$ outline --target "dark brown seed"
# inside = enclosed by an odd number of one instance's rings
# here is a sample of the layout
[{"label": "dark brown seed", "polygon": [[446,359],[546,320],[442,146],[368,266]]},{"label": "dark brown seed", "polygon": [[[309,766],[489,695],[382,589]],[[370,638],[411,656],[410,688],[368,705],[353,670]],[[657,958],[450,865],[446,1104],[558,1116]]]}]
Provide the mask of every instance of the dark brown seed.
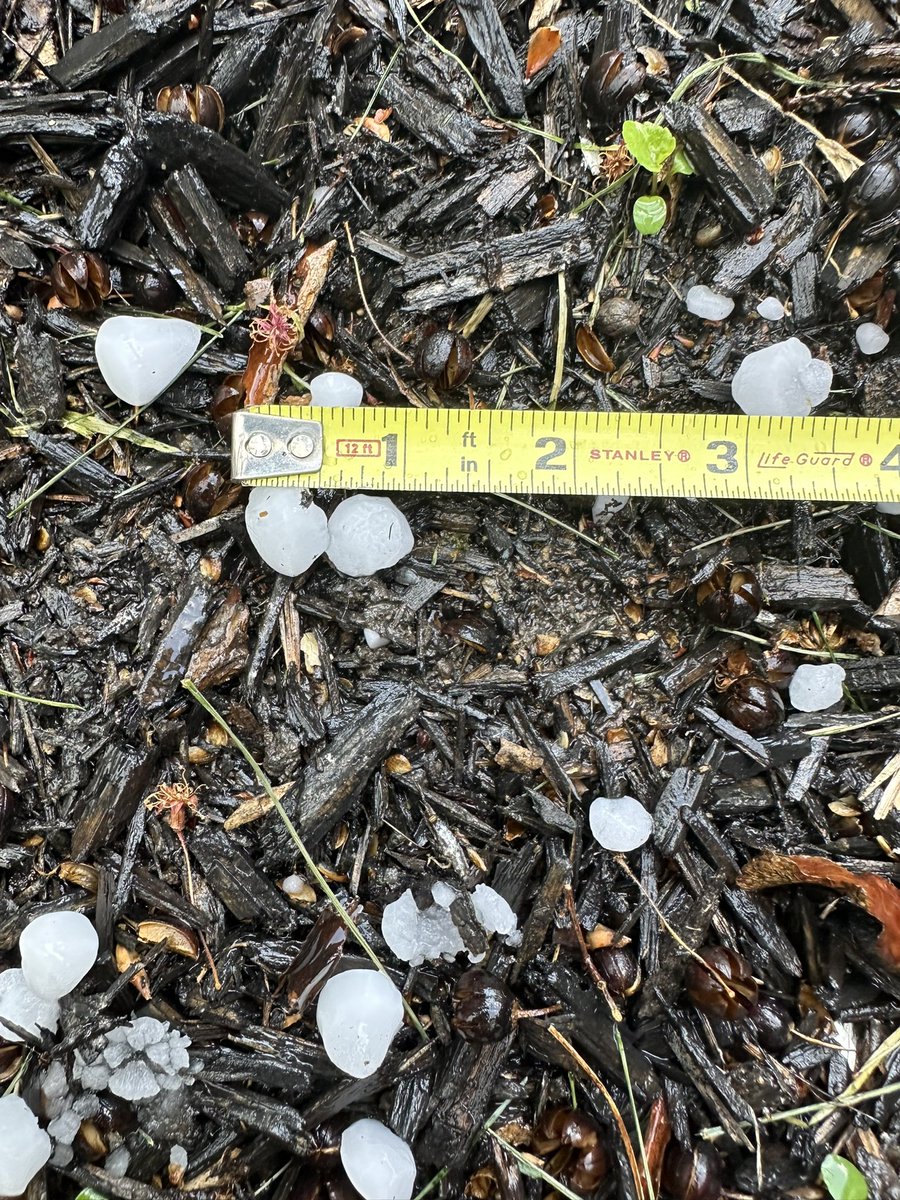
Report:
[{"label": "dark brown seed", "polygon": [[221,384],[216,388],[211,399],[209,412],[221,435],[227,439],[230,435],[232,416],[241,406],[244,394],[241,374],[234,374],[225,377]]},{"label": "dark brown seed", "polygon": [[847,210],[858,213],[865,219],[876,219],[886,216],[900,206],[900,153],[895,146],[884,146],[850,176],[845,185],[844,200]]},{"label": "dark brown seed", "polygon": [[637,61],[626,62],[624,54],[618,50],[599,52],[599,40],[582,86],[582,96],[588,115],[592,121],[602,126],[617,122],[629,101],[636,95],[643,85],[646,73],[645,68]]},{"label": "dark brown seed", "polygon": [[582,1195],[592,1195],[605,1179],[609,1170],[609,1160],[602,1142],[599,1126],[584,1112],[561,1106],[546,1109],[535,1127],[531,1145],[537,1154],[550,1157],[548,1165],[548,1172],[557,1177],[571,1189]]},{"label": "dark brown seed", "polygon": [[468,614],[446,621],[442,625],[442,631],[445,635],[463,643],[490,657],[496,657],[500,648],[500,639],[496,628],[492,622],[476,614]]},{"label": "dark brown seed", "polygon": [[474,363],[474,355],[469,341],[461,335],[448,329],[442,329],[428,335],[420,345],[416,360],[418,372],[422,379],[440,390],[450,390],[465,383],[471,374]]},{"label": "dark brown seed", "polygon": [[727,947],[709,946],[698,950],[698,956],[710,969],[693,958],[689,962],[686,970],[685,985],[689,999],[701,1011],[709,1016],[732,1021],[745,1019],[756,1011],[758,999],[758,986],[752,974],[752,967],[743,957]]},{"label": "dark brown seed", "polygon": [[156,98],[156,107],[158,111],[170,114],[220,132],[224,124],[224,107],[221,97],[215,89],[208,85],[178,85],[162,88]]},{"label": "dark brown seed", "polygon": [[452,1026],[465,1041],[475,1043],[489,1043],[502,1040],[512,1029],[514,998],[508,987],[497,977],[480,968],[472,968],[461,975],[454,988]]},{"label": "dark brown seed", "polygon": [[625,297],[611,297],[601,303],[597,311],[597,323],[603,333],[609,338],[617,339],[629,336],[638,329],[641,315],[641,307],[635,302]]},{"label": "dark brown seed", "polygon": [[858,157],[865,159],[871,154],[880,139],[886,133],[886,122],[882,110],[876,105],[862,101],[842,106],[835,116],[832,126],[834,138]]},{"label": "dark brown seed", "polygon": [[186,477],[183,484],[183,498],[185,508],[196,521],[203,521],[209,516],[216,501],[228,482],[228,477],[217,464],[201,463],[192,469]]},{"label": "dark brown seed", "polygon": [[771,997],[761,997],[756,1012],[750,1016],[748,1023],[752,1025],[759,1043],[765,1049],[772,1053],[777,1053],[784,1049],[790,1037],[791,1019],[787,1008],[779,1001]]},{"label": "dark brown seed", "polygon": [[662,1180],[663,1191],[668,1200],[719,1200],[722,1193],[722,1161],[717,1151],[701,1142],[691,1152],[673,1141],[668,1147],[663,1165]]},{"label": "dark brown seed", "polygon": [[553,195],[548,193],[541,196],[536,203],[536,212],[538,224],[543,225],[548,224],[554,220],[558,212],[558,199]]},{"label": "dark brown seed", "polygon": [[723,715],[736,726],[751,734],[759,734],[778,726],[784,720],[784,704],[776,689],[764,679],[750,675],[744,675],[735,680],[727,690],[722,708]]},{"label": "dark brown seed", "polygon": [[764,651],[762,658],[765,668],[767,681],[780,691],[787,691],[797,665],[797,657],[778,647]]},{"label": "dark brown seed", "polygon": [[302,1014],[325,984],[340,960],[348,931],[340,919],[330,908],[326,907],[322,911],[301,945],[299,952],[288,968],[285,977],[287,999],[296,1013]]},{"label": "dark brown seed", "polygon": [[103,260],[93,253],[84,251],[75,251],[63,254],[51,270],[50,281],[55,295],[66,307],[90,312],[100,306],[111,290],[109,271]]},{"label": "dark brown seed", "polygon": [[123,287],[130,296],[136,306],[150,309],[154,311],[164,311],[176,305],[181,294],[177,285],[167,272],[127,268],[123,272]]},{"label": "dark brown seed", "polygon": [[609,946],[593,952],[592,957],[598,972],[614,995],[625,996],[633,994],[640,980],[640,969],[635,955],[626,947]]},{"label": "dark brown seed", "polygon": [[762,594],[757,578],[753,572],[747,569],[730,570],[721,565],[709,579],[699,585],[696,594],[697,603],[704,616],[714,624],[735,628],[740,628],[752,622],[761,610]]},{"label": "dark brown seed", "polygon": [[609,356],[600,340],[590,326],[582,324],[576,329],[575,340],[578,353],[586,363],[598,372],[608,373],[614,370],[615,366],[613,359]]}]

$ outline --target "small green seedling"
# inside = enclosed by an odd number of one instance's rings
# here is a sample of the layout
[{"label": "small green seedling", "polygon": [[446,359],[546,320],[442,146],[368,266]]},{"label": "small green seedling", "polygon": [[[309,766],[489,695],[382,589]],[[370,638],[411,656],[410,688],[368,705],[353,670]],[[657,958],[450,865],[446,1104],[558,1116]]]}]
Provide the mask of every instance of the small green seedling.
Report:
[{"label": "small green seedling", "polygon": [[633,207],[633,221],[638,232],[644,235],[655,235],[664,225],[667,215],[667,205],[665,199],[656,192],[660,184],[676,174],[693,174],[693,168],[683,151],[678,146],[674,135],[666,127],[650,122],[627,121],[623,124],[622,135],[627,149],[638,164],[653,176],[652,192],[637,198]]},{"label": "small green seedling", "polygon": [[865,1178],[855,1165],[841,1156],[830,1154],[823,1160],[820,1170],[822,1180],[825,1185],[832,1200],[868,1200],[868,1190]]}]

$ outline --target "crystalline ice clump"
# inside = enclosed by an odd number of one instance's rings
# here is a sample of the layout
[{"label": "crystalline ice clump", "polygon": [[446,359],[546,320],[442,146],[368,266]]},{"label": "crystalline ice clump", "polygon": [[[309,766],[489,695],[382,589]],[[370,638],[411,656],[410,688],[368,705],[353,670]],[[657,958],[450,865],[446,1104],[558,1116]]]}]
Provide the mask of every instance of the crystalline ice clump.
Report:
[{"label": "crystalline ice clump", "polygon": [[407,889],[397,900],[385,906],[382,919],[382,935],[393,953],[399,958],[416,967],[427,959],[433,960],[443,956],[452,958],[464,949],[464,944],[448,911],[449,905],[456,896],[455,892],[446,906],[436,904],[424,910],[419,910],[411,890]]},{"label": "crystalline ice clump", "polygon": [[16,1197],[24,1192],[34,1177],[47,1163],[51,1154],[51,1141],[47,1133],[39,1127],[37,1118],[22,1098],[12,1094],[0,1097],[0,1197]]},{"label": "crystalline ice clump", "polygon": [[326,1053],[333,1064],[346,1074],[358,1078],[367,1078],[380,1067],[403,1020],[403,1008],[401,994],[391,980],[377,970],[350,969],[327,980],[318,998],[316,1020]]},{"label": "crystalline ice clump", "polygon": [[370,1119],[362,1119],[353,1123],[342,1134],[340,1146],[341,1163],[352,1185],[365,1200],[411,1200],[415,1183],[416,1165],[412,1152],[406,1143],[380,1122]]},{"label": "crystalline ice clump", "polygon": [[169,1023],[149,1017],[140,1017],[108,1031],[99,1051],[76,1050],[72,1076],[87,1090],[97,1092],[107,1089],[125,1100],[136,1101],[156,1096],[162,1091],[176,1091],[190,1081],[189,1038],[170,1028]]},{"label": "crystalline ice clump", "polygon": [[158,1095],[161,1089],[156,1077],[145,1061],[133,1060],[120,1067],[109,1077],[108,1090],[123,1099],[132,1102]]},{"label": "crystalline ice clump", "polygon": [[782,320],[785,315],[785,309],[781,302],[775,297],[769,296],[763,299],[758,305],[756,311],[760,316],[769,321],[775,321]]},{"label": "crystalline ice clump", "polygon": [[606,524],[614,514],[620,511],[628,504],[630,497],[619,495],[597,495],[594,499],[592,506],[592,519],[595,524]]},{"label": "crystalline ice clump", "polygon": [[829,708],[841,701],[843,694],[843,686],[846,674],[843,668],[836,664],[825,664],[821,665],[803,664],[796,669],[789,684],[789,699],[794,708],[803,712],[818,712]]},{"label": "crystalline ice clump", "polygon": [[593,836],[604,849],[615,852],[629,852],[645,844],[651,834],[653,825],[652,816],[637,799],[629,796],[613,797],[599,797],[591,804],[589,812],[589,823]]},{"label": "crystalline ice clump", "polygon": [[390,643],[389,639],[385,637],[373,629],[366,627],[363,630],[364,639],[369,649],[379,649],[388,646]]},{"label": "crystalline ice clump", "polygon": [[171,1147],[170,1154],[170,1164],[183,1170],[187,1169],[188,1163],[188,1154],[186,1149],[179,1144],[175,1144]]},{"label": "crystalline ice clump", "polygon": [[151,402],[179,376],[196,352],[201,336],[201,329],[193,323],[176,318],[153,318],[129,316],[115,316],[104,321],[95,340],[95,357],[104,380],[115,395],[132,406],[141,407]]},{"label": "crystalline ice clump", "polygon": [[312,405],[323,407],[356,407],[361,404],[363,396],[363,386],[350,375],[340,372],[331,371],[320,374],[310,382],[311,399]]},{"label": "crystalline ice clump", "polygon": [[369,576],[398,562],[413,550],[414,538],[406,518],[391,500],[386,497],[357,493],[342,501],[333,512],[328,523],[329,543],[327,554],[334,567],[343,574],[354,577]]},{"label": "crystalline ice clump", "polygon": [[753,352],[745,357],[732,381],[731,388],[733,399],[746,414],[762,416],[807,416],[813,408],[827,399],[831,387],[832,369],[827,363],[813,358],[808,348],[796,338],[790,338]]},{"label": "crystalline ice clump", "polygon": [[328,549],[329,538],[327,517],[324,511],[314,503],[305,503],[309,498],[302,488],[277,488],[264,486],[251,489],[245,513],[245,526],[255,549],[267,566],[281,574],[294,577],[303,573]]},{"label": "crystalline ice clump", "polygon": [[47,1000],[35,994],[27,982],[22,969],[12,968],[0,974],[0,1037],[10,1042],[21,1042],[22,1038],[2,1022],[6,1019],[39,1038],[42,1029],[55,1034],[58,1026],[59,1006],[57,1000]]},{"label": "crystalline ice clump", "polygon": [[518,929],[516,915],[506,900],[489,885],[478,884],[472,894],[472,901],[478,919],[488,933],[496,933],[504,937],[505,943],[509,946],[516,946],[521,943],[522,935]]},{"label": "crystalline ice clump", "polygon": [[855,338],[860,351],[867,355],[877,354],[886,348],[890,340],[889,335],[881,326],[873,322],[863,322],[855,328]]},{"label": "crystalline ice clump", "polygon": [[689,312],[703,319],[715,321],[723,320],[731,314],[734,308],[734,302],[731,298],[717,293],[705,285],[693,285],[688,291],[685,298],[686,306]]},{"label": "crystalline ice clump", "polygon": [[80,913],[63,911],[43,914],[31,922],[22,932],[19,941],[23,973],[32,991],[45,1000],[57,1000],[73,991],[96,962],[99,944],[97,932],[88,918]]}]

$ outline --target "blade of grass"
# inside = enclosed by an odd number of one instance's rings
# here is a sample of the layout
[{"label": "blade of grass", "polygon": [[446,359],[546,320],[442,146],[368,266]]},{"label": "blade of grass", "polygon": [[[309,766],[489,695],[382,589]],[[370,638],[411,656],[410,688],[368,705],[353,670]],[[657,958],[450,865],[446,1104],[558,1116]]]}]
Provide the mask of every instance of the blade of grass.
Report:
[{"label": "blade of grass", "polygon": [[[270,781],[245,744],[231,728],[225,719],[202,694],[191,680],[185,679],[180,686],[213,718],[245,760],[278,814],[308,869],[323,893],[367,956],[381,973],[390,978],[389,974],[349,913],[330,886],[309,852],[278,797]],[[403,1004],[410,1021],[426,1042],[429,1035],[404,997]]]},{"label": "blade of grass", "polygon": [[568,303],[565,272],[560,270],[557,275],[558,287],[558,311],[557,334],[554,372],[548,404],[548,409],[555,409],[563,381],[568,323]]},{"label": "blade of grass", "polygon": [[[62,426],[82,436],[101,434],[111,437],[116,427],[97,415],[77,412],[67,412],[61,419]],[[131,429],[124,429],[117,436],[142,448],[169,455],[178,453],[173,446]]]},{"label": "blade of grass", "polygon": [[646,1188],[650,1200],[656,1200],[644,1139],[624,1046],[618,1025],[613,1025],[613,1035],[616,1042],[624,1075],[644,1172]]},{"label": "blade of grass", "polygon": [[55,701],[11,691],[0,688],[0,696],[22,702],[36,704],[48,707],[83,711],[83,706],[75,703]]},{"label": "blade of grass", "polygon": [[496,1141],[518,1164],[523,1174],[540,1180],[552,1187],[557,1194],[567,1200],[580,1200],[579,1196],[559,1180],[551,1175],[541,1167],[534,1163],[501,1136],[492,1130],[488,1130],[488,1135]]},{"label": "blade of grass", "polygon": [[[900,1092],[900,1082],[863,1092],[844,1099],[836,1098],[806,1105],[762,1116],[756,1118],[756,1123],[760,1125],[772,1124],[782,1121],[795,1124],[802,1128],[811,1128],[813,1123],[802,1122],[798,1118],[812,1114],[822,1114],[824,1119],[837,1108],[851,1108],[864,1102]],[[707,1140],[712,1140],[725,1134],[724,1127],[714,1126],[700,1130],[699,1136]],[[752,1122],[741,1122],[741,1126],[750,1127]]]},{"label": "blade of grass", "polygon": [[492,493],[497,497],[520,506],[565,530],[586,543],[594,549],[615,559],[620,558],[618,554],[584,534],[576,528],[559,519],[512,495],[501,493]]}]

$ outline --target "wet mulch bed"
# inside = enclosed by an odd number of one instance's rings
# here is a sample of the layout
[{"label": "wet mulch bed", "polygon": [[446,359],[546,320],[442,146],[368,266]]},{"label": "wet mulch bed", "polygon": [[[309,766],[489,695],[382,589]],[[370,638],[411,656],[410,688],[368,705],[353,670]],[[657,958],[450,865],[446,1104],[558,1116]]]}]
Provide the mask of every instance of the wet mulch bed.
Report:
[{"label": "wet mulch bed", "polygon": [[[898,346],[865,361],[853,341],[854,320],[892,321],[898,220],[897,10],[886,2],[605,4],[502,0],[233,3],[14,0],[5,7],[0,55],[0,402],[7,432],[0,444],[0,968],[17,965],[17,935],[35,914],[62,907],[91,913],[101,937],[99,963],[64,1006],[60,1035],[29,1046],[0,1046],[1,1073],[40,1113],[42,1073],[135,1012],[162,1017],[190,1037],[195,1083],[154,1118],[82,1129],[72,1161],[38,1176],[30,1195],[74,1196],[84,1185],[125,1200],[172,1194],[290,1200],[354,1196],[333,1147],[350,1119],[377,1116],[413,1147],[422,1195],[533,1200],[553,1193],[629,1198],[820,1197],[827,1153],[855,1162],[874,1200],[900,1197],[899,971],[900,568],[894,519],[862,505],[635,500],[594,525],[582,500],[399,495],[417,540],[411,557],[375,578],[345,579],[323,559],[298,580],[272,575],[246,541],[242,493],[228,481],[227,417],[239,403],[295,394],[323,367],[354,373],[371,404],[733,413],[729,381],[746,352],[795,335],[835,369],[826,414],[897,415]],[[315,1027],[315,992],[330,973],[367,960],[339,925],[261,782],[226,731],[181,685],[186,678],[248,747],[330,887],[406,997],[412,1014],[383,1065],[365,1081],[346,1078],[327,1059]],[[409,968],[382,941],[380,913],[409,886],[424,904],[435,881],[496,887],[519,916],[521,946],[489,941],[464,903],[457,919],[465,943],[531,1016],[474,1023],[477,1040],[464,1040],[451,998],[466,957]],[[179,314],[218,334],[189,372],[132,423],[98,376],[91,341],[104,316],[131,311]],[[586,825],[591,800],[628,794],[654,813],[651,841],[626,857],[601,850]],[[302,292],[309,316],[288,360],[244,377],[252,318],[271,300],[290,308]],[[650,180],[621,145],[624,120],[665,124],[694,170]],[[785,690],[796,665],[836,661],[846,670],[844,702],[826,713],[795,712]],[[685,312],[683,293],[698,282],[735,298],[730,319],[709,324]],[[631,209],[643,193],[664,197],[666,223],[656,236],[637,235]],[[789,305],[779,326],[755,315],[765,295]],[[122,1136],[131,1155],[123,1178],[103,1169]],[[846,179],[872,156],[865,194]],[[186,1148],[187,1169],[169,1169],[171,1145]],[[362,630],[377,629],[389,645],[370,650]]]}]

